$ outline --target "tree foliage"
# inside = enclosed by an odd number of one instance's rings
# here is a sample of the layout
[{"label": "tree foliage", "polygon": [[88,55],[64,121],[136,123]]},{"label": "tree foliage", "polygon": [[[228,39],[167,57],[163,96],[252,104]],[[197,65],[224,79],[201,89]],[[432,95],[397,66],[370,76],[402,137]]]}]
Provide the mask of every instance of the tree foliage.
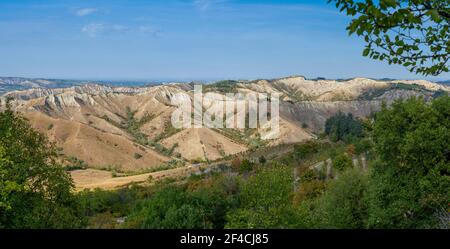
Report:
[{"label": "tree foliage", "polygon": [[347,29],[350,34],[355,34],[363,38],[367,44],[363,55],[376,60],[386,61],[390,64],[399,64],[418,74],[429,75],[437,75],[449,71],[450,49],[450,0],[382,0],[378,1],[368,0],[328,0],[334,2],[340,10],[353,18]]},{"label": "tree foliage", "polygon": [[319,151],[319,145],[317,142],[313,141],[308,141],[306,142],[301,144],[297,144],[294,146],[295,156],[296,158],[301,159],[305,158]]},{"label": "tree foliage", "polygon": [[331,183],[328,190],[317,200],[317,210],[314,211],[314,215],[316,222],[316,226],[324,228],[353,229],[358,229],[365,228],[368,215],[368,206],[365,198],[368,186],[368,177],[359,169],[350,169],[341,174],[339,178]]},{"label": "tree foliage", "polygon": [[226,228],[287,228],[302,227],[301,223],[298,218],[298,214],[292,204],[292,186],[293,178],[290,170],[284,166],[275,164],[262,169],[255,175],[251,177],[241,186],[241,190],[238,194],[239,208],[235,210],[230,211],[227,217],[227,221]]},{"label": "tree foliage", "polygon": [[346,154],[342,154],[337,156],[333,159],[333,168],[339,171],[340,172],[342,172],[348,169],[353,167],[353,163],[351,158],[347,155]]},{"label": "tree foliage", "polygon": [[369,227],[397,228],[415,228],[436,227],[436,213],[447,208],[450,200],[450,97],[442,97],[428,104],[422,99],[413,98],[403,102],[399,101],[394,103],[391,108],[384,106],[381,112],[377,113],[374,129],[374,137],[375,149],[379,158],[375,165],[371,176],[369,196],[370,204],[370,216],[368,221]]},{"label": "tree foliage", "polygon": [[341,141],[348,142],[355,138],[361,137],[363,134],[363,127],[361,121],[355,119],[351,113],[345,114],[340,112],[326,120],[325,127],[325,132],[330,138],[334,142]]},{"label": "tree foliage", "polygon": [[48,141],[46,137],[34,130],[23,117],[13,112],[8,106],[6,111],[0,113],[0,227],[11,228],[51,228],[80,227],[84,225],[84,220],[78,208],[77,201],[71,192],[73,186],[71,178],[57,162],[57,151],[55,146]]},{"label": "tree foliage", "polygon": [[223,228],[225,225],[225,214],[233,203],[233,198],[229,198],[230,195],[227,192],[228,186],[223,179],[216,179],[215,183],[211,186],[200,186],[194,190],[190,190],[180,186],[170,186],[162,185],[156,187],[158,188],[152,196],[139,202],[136,207],[130,214],[125,225],[126,228],[162,229],[200,229]]}]

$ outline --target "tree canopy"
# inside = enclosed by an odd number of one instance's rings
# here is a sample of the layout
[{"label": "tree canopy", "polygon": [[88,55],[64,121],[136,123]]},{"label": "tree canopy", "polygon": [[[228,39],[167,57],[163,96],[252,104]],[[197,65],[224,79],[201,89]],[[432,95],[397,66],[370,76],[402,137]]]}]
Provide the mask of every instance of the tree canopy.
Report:
[{"label": "tree canopy", "polygon": [[71,191],[73,187],[71,178],[57,162],[57,151],[54,145],[49,142],[46,137],[33,129],[23,117],[13,112],[8,106],[7,110],[0,113],[0,227],[7,228],[55,228],[80,227],[85,224],[81,213],[77,206],[77,202]]},{"label": "tree canopy", "polygon": [[440,210],[446,210],[450,201],[450,152],[449,148],[450,134],[450,97],[446,96],[434,100],[432,103],[427,103],[422,99],[413,98],[403,102],[397,101],[389,108],[385,106],[376,116],[373,138],[378,159],[373,168],[369,186],[369,212],[368,227],[390,228],[394,227],[403,228],[417,228],[436,227],[436,217]]},{"label": "tree canopy", "polygon": [[304,226],[300,219],[298,214],[292,205],[292,184],[293,180],[291,172],[288,168],[280,164],[275,163],[267,167],[260,169],[257,174],[252,176],[242,185],[237,197],[239,201],[239,208],[229,212],[227,216],[227,223],[225,228],[239,229],[246,228],[248,229],[261,228],[265,229],[270,228],[296,228]]},{"label": "tree canopy", "polygon": [[325,132],[330,138],[333,142],[339,141],[343,141],[348,142],[353,139],[359,137],[363,136],[363,127],[362,122],[354,118],[351,113],[345,114],[340,112],[335,115],[327,119],[325,126]]},{"label": "tree canopy", "polygon": [[390,64],[399,64],[418,74],[429,75],[437,75],[449,71],[450,49],[450,0],[382,0],[378,1],[368,0],[328,0],[334,2],[340,10],[353,18],[347,29],[350,34],[355,34],[364,38],[366,45],[363,55],[376,60],[386,61]]}]

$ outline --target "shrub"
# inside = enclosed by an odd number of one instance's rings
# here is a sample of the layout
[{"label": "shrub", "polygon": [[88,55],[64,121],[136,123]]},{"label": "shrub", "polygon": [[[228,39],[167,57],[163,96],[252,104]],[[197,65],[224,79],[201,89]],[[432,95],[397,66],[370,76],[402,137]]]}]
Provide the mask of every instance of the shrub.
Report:
[{"label": "shrub", "polygon": [[317,142],[313,141],[307,141],[307,142],[300,144],[296,144],[294,147],[295,152],[295,156],[300,159],[306,158],[307,157],[319,151],[319,145]]},{"label": "shrub", "polygon": [[260,164],[264,164],[268,161],[266,159],[263,155],[259,157],[259,162]]},{"label": "shrub", "polygon": [[325,193],[318,201],[314,216],[318,225],[323,228],[354,229],[365,228],[368,216],[368,206],[365,198],[368,187],[368,180],[366,175],[358,169],[349,169],[341,174],[339,178],[331,183],[328,190]]},{"label": "shrub", "polygon": [[293,180],[291,170],[285,166],[276,164],[269,167],[265,167],[252,176],[245,182],[241,185],[241,190],[238,195],[238,199],[240,204],[239,209],[230,211],[227,216],[227,223],[226,228],[292,228],[301,226],[301,220],[300,222],[293,206],[291,197]]},{"label": "shrub", "polygon": [[340,154],[342,155],[339,155],[333,159],[333,168],[339,171],[340,172],[342,172],[348,169],[353,167],[353,163],[351,158],[348,156],[344,154]]},{"label": "shrub", "polygon": [[249,172],[253,170],[254,163],[248,160],[249,159],[244,159],[241,163],[239,171],[242,173],[247,172]]},{"label": "shrub", "polygon": [[325,181],[319,180],[312,180],[310,181],[300,182],[300,186],[296,193],[294,193],[294,205],[297,205],[307,200],[312,200],[320,196],[324,193],[326,188],[326,184]]},{"label": "shrub", "polygon": [[233,159],[231,163],[231,168],[235,171],[239,171],[240,169],[241,164],[241,160],[240,159],[236,157],[236,158]]},{"label": "shrub", "polygon": [[152,197],[148,199],[141,201],[131,213],[123,226],[127,228],[147,228],[159,229],[163,228],[168,229],[193,229],[224,228],[225,216],[230,204],[230,200],[218,185],[214,185],[205,187],[201,187],[191,192],[182,187],[166,185],[160,185]]},{"label": "shrub", "polygon": [[347,155],[351,156],[350,157],[356,154],[356,146],[353,144],[351,144],[346,147],[346,151]]}]

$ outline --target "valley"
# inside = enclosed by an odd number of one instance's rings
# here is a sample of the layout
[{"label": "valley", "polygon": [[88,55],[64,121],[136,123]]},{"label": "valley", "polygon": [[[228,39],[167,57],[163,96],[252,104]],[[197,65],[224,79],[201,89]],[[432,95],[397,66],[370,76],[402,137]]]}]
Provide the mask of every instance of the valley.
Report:
[{"label": "valley", "polygon": [[315,139],[323,132],[325,120],[339,112],[352,113],[355,117],[364,118],[369,117],[379,110],[383,102],[390,103],[396,100],[416,96],[431,99],[450,90],[448,86],[421,80],[413,81],[385,81],[360,78],[345,80],[310,80],[299,76],[271,80],[225,81],[204,85],[205,92],[213,92],[219,94],[232,93],[280,93],[280,135],[277,139],[265,140],[263,126],[256,129],[216,129],[208,128],[174,129],[170,123],[172,113],[176,108],[171,103],[178,93],[184,93],[193,98],[193,85],[180,83],[141,87],[117,87],[95,84],[89,84],[59,88],[43,88],[39,86],[30,89],[6,92],[0,99],[2,108],[5,108],[6,100],[10,99],[14,110],[23,114],[30,122],[32,126],[49,137],[59,148],[61,162],[69,168],[77,189],[95,188],[114,189],[133,183],[147,183],[149,178],[156,179],[175,177],[185,177],[211,164],[230,160],[235,157],[241,157],[278,146],[293,144]]}]

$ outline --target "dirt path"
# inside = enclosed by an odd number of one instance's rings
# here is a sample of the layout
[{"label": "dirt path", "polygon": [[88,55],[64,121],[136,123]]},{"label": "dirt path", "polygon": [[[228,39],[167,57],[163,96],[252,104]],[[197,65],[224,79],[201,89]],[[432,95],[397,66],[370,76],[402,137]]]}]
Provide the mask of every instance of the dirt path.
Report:
[{"label": "dirt path", "polygon": [[133,183],[143,184],[147,183],[149,184],[153,181],[160,180],[164,178],[176,178],[184,176],[188,176],[193,173],[201,171],[200,167],[194,167],[190,166],[180,168],[162,171],[137,175],[121,177],[113,177],[112,173],[108,171],[92,169],[80,170],[73,171],[70,173],[75,183],[76,191],[81,191],[85,189],[93,189],[98,188],[108,190],[116,189]]}]

